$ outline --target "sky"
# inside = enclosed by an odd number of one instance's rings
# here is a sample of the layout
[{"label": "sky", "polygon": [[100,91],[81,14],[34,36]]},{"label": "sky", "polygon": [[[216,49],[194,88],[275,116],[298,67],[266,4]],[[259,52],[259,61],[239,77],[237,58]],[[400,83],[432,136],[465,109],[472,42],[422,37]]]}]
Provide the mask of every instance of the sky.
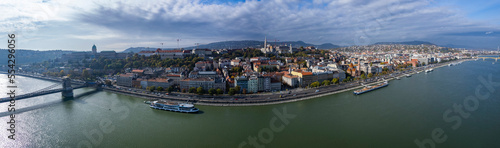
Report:
[{"label": "sky", "polygon": [[[269,41],[277,40],[284,41],[302,41],[315,44],[330,43],[343,46],[372,44],[377,42],[426,41],[441,45],[452,45],[477,49],[497,49],[500,43],[500,1],[484,0],[382,0],[375,1],[371,0],[232,0],[228,1],[214,0],[141,0],[118,1],[109,0],[1,0],[0,5],[0,30],[1,40],[7,40],[7,34],[16,33],[17,47],[23,49],[46,50],[67,50],[90,51],[93,44],[100,50],[109,50],[122,51],[130,47],[155,47],[172,48],[193,46],[197,43],[204,44],[220,41],[247,40],[258,40],[263,41],[266,36]],[[7,48],[7,42],[0,44],[0,48]]]}]

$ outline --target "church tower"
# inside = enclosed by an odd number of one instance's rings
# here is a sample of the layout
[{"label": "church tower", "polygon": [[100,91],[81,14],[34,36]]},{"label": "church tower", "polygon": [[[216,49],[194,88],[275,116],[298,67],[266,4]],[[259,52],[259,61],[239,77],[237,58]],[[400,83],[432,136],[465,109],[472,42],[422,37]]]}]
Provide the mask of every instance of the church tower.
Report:
[{"label": "church tower", "polygon": [[95,45],[95,43],[92,47],[92,52],[93,54],[97,54],[97,49]]},{"label": "church tower", "polygon": [[267,48],[267,35],[265,38],[264,44],[264,48]]}]

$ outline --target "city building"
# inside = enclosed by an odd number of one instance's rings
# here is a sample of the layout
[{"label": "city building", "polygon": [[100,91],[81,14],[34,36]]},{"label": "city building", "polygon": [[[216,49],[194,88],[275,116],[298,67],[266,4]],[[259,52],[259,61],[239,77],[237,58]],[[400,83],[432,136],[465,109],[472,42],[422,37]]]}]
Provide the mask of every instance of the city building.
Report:
[{"label": "city building", "polygon": [[83,52],[73,52],[69,54],[63,54],[61,59],[62,61],[71,62],[79,62],[83,60],[92,59],[104,58],[107,59],[125,59],[128,57],[130,57],[134,55],[131,53],[117,53],[114,51],[101,51],[99,54],[97,51],[97,47],[94,45],[93,44],[91,51]]},{"label": "city building", "polygon": [[286,84],[291,87],[298,87],[299,85],[298,76],[293,75],[289,74],[286,74],[282,76],[282,81],[285,85]]},{"label": "city building", "polygon": [[234,78],[235,82],[235,87],[238,86],[240,86],[240,91],[244,89],[247,89],[248,91],[248,78],[244,76],[236,76],[238,77]]},{"label": "city building", "polygon": [[162,89],[167,89],[169,87],[173,85],[173,80],[169,79],[161,78],[152,78],[154,79],[150,79],[142,80],[140,84],[141,84],[142,88],[145,88],[153,86],[157,88],[160,87],[164,88]]},{"label": "city building", "polygon": [[132,73],[129,73],[125,74],[121,74],[117,77],[116,82],[117,85],[120,86],[128,87],[132,87],[132,83],[133,79],[134,79],[138,76],[137,75]]},{"label": "city building", "polygon": [[247,93],[254,93],[258,92],[258,78],[255,76],[251,76],[250,78],[249,76],[248,82],[248,86]]}]

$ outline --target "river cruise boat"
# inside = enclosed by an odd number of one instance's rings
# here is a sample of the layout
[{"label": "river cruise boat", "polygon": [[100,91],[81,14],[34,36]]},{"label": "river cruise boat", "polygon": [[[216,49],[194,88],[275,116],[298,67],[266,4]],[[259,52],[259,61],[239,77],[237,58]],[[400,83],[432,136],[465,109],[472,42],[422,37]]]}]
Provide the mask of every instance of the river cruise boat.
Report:
[{"label": "river cruise boat", "polygon": [[388,86],[388,82],[386,80],[385,82],[372,86],[366,86],[362,89],[354,91],[355,96],[356,95],[359,95],[370,91],[378,89],[383,87]]},{"label": "river cruise boat", "polygon": [[434,69],[429,69],[424,71],[427,73],[434,71],[432,70]]},{"label": "river cruise boat", "polygon": [[169,111],[187,113],[195,113],[199,111],[199,109],[195,108],[193,104],[183,103],[170,102],[160,101],[153,101],[150,106],[151,108],[156,109]]}]

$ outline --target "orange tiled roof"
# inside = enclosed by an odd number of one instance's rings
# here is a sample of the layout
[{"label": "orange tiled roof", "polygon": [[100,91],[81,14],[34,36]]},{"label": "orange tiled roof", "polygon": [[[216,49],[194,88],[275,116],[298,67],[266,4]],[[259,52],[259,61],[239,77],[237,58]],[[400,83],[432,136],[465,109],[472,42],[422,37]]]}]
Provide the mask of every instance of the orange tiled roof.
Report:
[{"label": "orange tiled roof", "polygon": [[302,72],[303,77],[305,75],[312,75],[314,73],[310,72]]}]

